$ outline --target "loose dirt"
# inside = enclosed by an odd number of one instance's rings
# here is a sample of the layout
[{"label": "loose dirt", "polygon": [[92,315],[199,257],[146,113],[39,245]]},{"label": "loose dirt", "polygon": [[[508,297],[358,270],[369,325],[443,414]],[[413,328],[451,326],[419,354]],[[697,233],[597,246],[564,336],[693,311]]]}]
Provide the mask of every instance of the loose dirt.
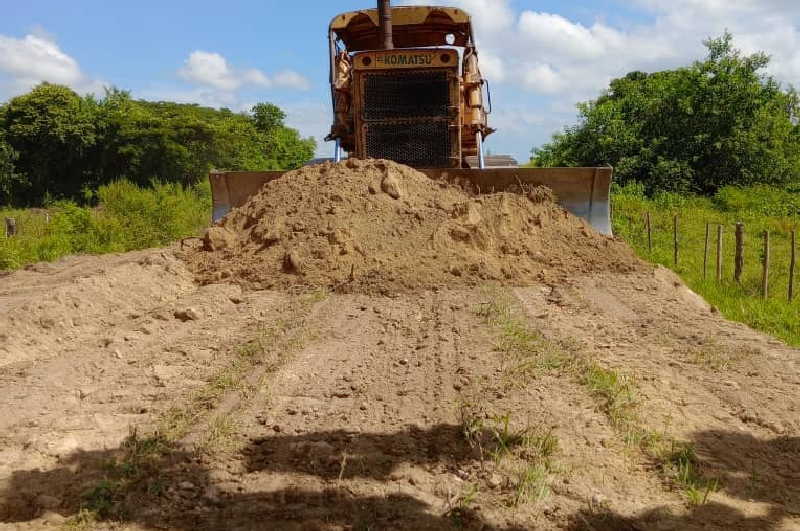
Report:
[{"label": "loose dirt", "polygon": [[[273,185],[284,194],[269,222],[244,222],[247,208],[233,215],[206,240],[211,251],[183,251],[176,247],[112,256],[71,258],[0,277],[0,529],[254,529],[343,531],[357,529],[800,530],[800,352],[745,326],[725,320],[667,270],[639,265],[620,242],[597,236],[550,204],[500,194],[479,200],[451,187],[424,188],[448,208],[426,207],[411,200],[416,174],[398,176],[400,200],[376,188],[390,171],[375,163],[364,167],[371,180],[345,176],[337,166],[306,175],[317,188],[293,190],[306,212],[304,230],[295,230],[289,183]],[[694,471],[718,481],[718,488],[697,506],[660,461],[627,440],[603,401],[570,366],[573,360],[588,360],[633,382],[637,420],[648,432],[695,447]],[[458,276],[435,265],[433,249],[445,260],[467,256],[485,268]],[[498,293],[509,300],[512,320],[492,322],[485,313]],[[276,242],[257,253],[254,242],[280,218],[285,220]],[[351,249],[316,230],[329,217],[334,230],[348,227]],[[465,227],[471,204],[481,217],[467,239],[453,239],[451,229]],[[542,214],[543,226],[503,219],[502,204],[516,215]],[[235,265],[224,246],[237,247],[257,274]],[[507,355],[514,344],[532,344],[528,363]],[[401,237],[391,238],[379,215],[396,216]],[[341,178],[342,202],[326,199],[334,188],[318,183]],[[375,257],[388,260],[397,250],[401,266],[363,266]],[[413,280],[412,250],[431,276]],[[373,207],[373,227],[344,223],[350,215],[367,223],[367,204]],[[283,271],[286,252],[297,251],[296,272]],[[422,220],[412,222],[396,208],[422,210]],[[502,238],[500,226],[537,244]],[[610,255],[584,266],[577,259],[603,253]],[[502,244],[515,245],[519,255],[496,252]],[[351,294],[309,288],[342,286]],[[227,271],[227,278],[212,283],[212,275]],[[585,241],[592,251],[572,249]],[[506,279],[500,267],[519,275]],[[556,346],[561,357],[548,362]],[[313,249],[330,253],[314,259]],[[332,204],[344,212],[325,213]]]},{"label": "loose dirt", "polygon": [[324,287],[342,292],[380,293],[459,286],[474,286],[491,280],[517,285],[560,280],[570,274],[603,271],[632,271],[643,266],[624,243],[596,233],[589,225],[555,205],[548,189],[535,188],[524,194],[502,193],[473,196],[460,187],[433,181],[411,168],[384,160],[352,160],[337,164],[329,163],[301,168],[271,182],[242,207],[234,210],[206,235],[203,249],[187,255],[189,265],[201,283],[228,281],[250,287],[283,289],[298,285]]}]

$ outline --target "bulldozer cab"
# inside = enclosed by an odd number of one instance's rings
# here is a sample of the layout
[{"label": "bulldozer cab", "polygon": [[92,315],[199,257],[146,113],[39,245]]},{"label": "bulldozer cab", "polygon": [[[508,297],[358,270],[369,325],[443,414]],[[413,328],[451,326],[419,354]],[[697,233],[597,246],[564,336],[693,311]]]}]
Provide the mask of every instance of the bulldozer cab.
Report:
[{"label": "bulldozer cab", "polygon": [[327,140],[333,140],[351,156],[359,158],[386,158],[418,168],[469,168],[469,160],[479,157],[482,140],[494,131],[487,124],[488,111],[484,103],[485,81],[480,72],[470,16],[462,10],[448,7],[414,6],[389,8],[385,14],[389,24],[381,20],[383,14],[377,9],[350,12],[334,16],[329,28],[330,75],[334,122]]}]

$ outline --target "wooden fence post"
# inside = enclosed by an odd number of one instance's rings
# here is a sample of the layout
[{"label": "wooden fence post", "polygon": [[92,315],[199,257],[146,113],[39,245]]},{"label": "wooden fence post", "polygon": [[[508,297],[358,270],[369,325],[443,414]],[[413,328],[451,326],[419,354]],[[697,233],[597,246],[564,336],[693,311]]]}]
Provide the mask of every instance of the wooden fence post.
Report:
[{"label": "wooden fence post", "polygon": [[651,215],[649,211],[646,214],[646,223],[648,243],[648,249],[651,254],[652,252],[652,230]]},{"label": "wooden fence post", "polygon": [[710,223],[706,222],[705,241],[704,249],[703,268],[703,279],[706,279],[707,275],[707,267],[709,250],[710,230]]},{"label": "wooden fence post", "polygon": [[735,259],[735,267],[734,278],[737,283],[741,283],[741,278],[743,270],[744,262],[743,249],[744,251],[744,224],[740,222],[736,224],[736,236]]},{"label": "wooden fence post", "polygon": [[677,266],[679,262],[679,246],[678,241],[679,243],[678,230],[679,230],[678,225],[678,216],[677,213],[674,217],[673,229],[674,229],[674,262],[675,266]]},{"label": "wooden fence post", "polygon": [[796,230],[793,230],[791,234],[791,254],[789,274],[788,301],[792,302],[794,298],[794,280],[796,264]]},{"label": "wooden fence post", "polygon": [[722,281],[722,247],[723,231],[723,227],[721,224],[718,226],[717,235],[716,274],[716,279],[718,283]]},{"label": "wooden fence post", "polygon": [[15,236],[17,232],[17,227],[15,218],[7,217],[5,219],[5,233],[7,238]]},{"label": "wooden fence post", "polygon": [[770,255],[770,245],[769,240],[770,238],[769,231],[764,231],[764,256],[763,260],[762,283],[762,295],[765,300],[768,296],[769,292],[769,277]]}]

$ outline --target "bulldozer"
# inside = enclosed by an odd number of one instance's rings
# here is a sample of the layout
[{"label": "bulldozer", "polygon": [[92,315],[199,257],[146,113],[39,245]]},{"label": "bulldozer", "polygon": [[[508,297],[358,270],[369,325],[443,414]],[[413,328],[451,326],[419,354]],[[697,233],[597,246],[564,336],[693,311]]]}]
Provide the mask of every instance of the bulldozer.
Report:
[{"label": "bulldozer", "polygon": [[[459,8],[434,6],[391,7],[390,0],[378,0],[377,8],[343,13],[333,18],[328,29],[331,99],[334,122],[326,139],[335,143],[333,160],[337,162],[345,157],[387,159],[413,167],[433,179],[468,184],[473,190],[498,192],[539,185],[550,187],[561,206],[590,223],[598,232],[610,235],[609,194],[613,171],[611,167],[581,168],[522,168],[512,157],[484,155],[484,140],[495,131],[487,122],[492,111],[490,85],[480,71],[479,56],[470,15]],[[285,171],[265,172],[212,172],[210,176],[213,202],[213,221],[219,220],[233,208],[241,206],[267,182],[280,177]]]}]

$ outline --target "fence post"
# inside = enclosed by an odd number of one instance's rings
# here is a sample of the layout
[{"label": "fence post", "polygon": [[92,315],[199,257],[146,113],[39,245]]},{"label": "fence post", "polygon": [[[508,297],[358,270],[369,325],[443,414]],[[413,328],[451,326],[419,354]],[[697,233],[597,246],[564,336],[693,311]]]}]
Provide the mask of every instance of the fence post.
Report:
[{"label": "fence post", "polygon": [[794,280],[796,264],[796,230],[793,230],[791,234],[791,254],[789,274],[788,301],[792,302],[794,298]]},{"label": "fence post", "polygon": [[744,224],[739,221],[736,225],[736,236],[735,259],[735,267],[734,278],[737,283],[740,283],[744,264],[744,258],[743,254],[744,248]]},{"label": "fence post", "polygon": [[717,235],[716,274],[716,279],[719,284],[722,279],[722,247],[723,231],[723,227],[721,224],[718,226]]},{"label": "fence post", "polygon": [[15,236],[17,232],[17,227],[15,218],[9,217],[5,217],[5,233],[7,238]]},{"label": "fence post", "polygon": [[768,296],[769,292],[769,277],[770,255],[770,245],[769,241],[770,237],[768,230],[764,232],[764,256],[763,260],[762,283],[762,295],[765,300]]},{"label": "fence post", "polygon": [[707,266],[709,250],[710,228],[710,223],[706,222],[705,241],[704,249],[703,268],[703,279],[705,280],[707,276]]},{"label": "fence post", "polygon": [[674,235],[674,263],[676,267],[679,262],[679,246],[678,241],[679,243],[678,232],[679,228],[678,227],[678,216],[677,213],[674,217],[673,229]]},{"label": "fence post", "polygon": [[648,249],[651,254],[652,252],[652,232],[651,215],[649,211],[646,214],[646,223],[648,243]]}]

